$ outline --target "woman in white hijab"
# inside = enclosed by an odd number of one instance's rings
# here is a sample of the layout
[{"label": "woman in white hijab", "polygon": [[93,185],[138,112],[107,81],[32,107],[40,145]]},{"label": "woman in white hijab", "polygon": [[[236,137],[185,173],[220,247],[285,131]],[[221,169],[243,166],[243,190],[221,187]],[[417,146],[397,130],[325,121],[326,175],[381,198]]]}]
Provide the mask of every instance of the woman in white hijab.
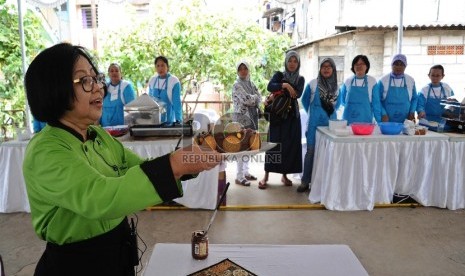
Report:
[{"label": "woman in white hijab", "polygon": [[[249,128],[254,130],[258,130],[259,109],[259,105],[261,101],[261,96],[256,86],[250,79],[249,64],[245,61],[240,61],[236,67],[238,76],[233,86],[232,93],[235,117],[245,128]],[[237,184],[245,186],[250,186],[250,180],[257,180],[257,178],[249,173],[248,162],[248,158],[246,155],[245,158],[238,158],[237,163],[237,174],[235,182]]]}]

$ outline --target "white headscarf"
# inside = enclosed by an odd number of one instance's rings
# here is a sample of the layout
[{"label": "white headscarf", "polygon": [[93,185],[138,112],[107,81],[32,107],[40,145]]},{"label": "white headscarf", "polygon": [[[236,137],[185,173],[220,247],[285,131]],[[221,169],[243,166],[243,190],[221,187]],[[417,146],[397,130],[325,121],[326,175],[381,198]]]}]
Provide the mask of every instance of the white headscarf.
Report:
[{"label": "white headscarf", "polygon": [[[253,84],[251,83],[250,78],[250,71],[248,62],[243,60],[237,63],[236,68],[237,75],[236,84],[240,86],[246,91],[254,91],[255,88]],[[239,68],[242,64],[248,69],[248,73],[246,77],[243,79],[240,77],[239,72]]]}]

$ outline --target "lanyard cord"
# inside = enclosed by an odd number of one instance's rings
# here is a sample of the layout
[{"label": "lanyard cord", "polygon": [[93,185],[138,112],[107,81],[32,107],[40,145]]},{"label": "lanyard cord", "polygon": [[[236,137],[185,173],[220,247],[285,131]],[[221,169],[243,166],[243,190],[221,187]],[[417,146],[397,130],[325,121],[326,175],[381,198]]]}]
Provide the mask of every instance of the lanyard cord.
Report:
[{"label": "lanyard cord", "polygon": [[[100,157],[104,162],[104,163],[110,167],[116,172],[118,173],[118,176],[121,176],[120,171],[125,169],[128,167],[124,166],[119,167],[116,165],[112,165],[106,161],[106,160],[99,152],[95,147],[95,142],[96,142],[100,145],[101,142],[99,140],[95,140],[92,144],[94,150]],[[120,143],[120,145],[124,152],[124,149],[123,147]],[[124,159],[123,162],[124,164]]]}]

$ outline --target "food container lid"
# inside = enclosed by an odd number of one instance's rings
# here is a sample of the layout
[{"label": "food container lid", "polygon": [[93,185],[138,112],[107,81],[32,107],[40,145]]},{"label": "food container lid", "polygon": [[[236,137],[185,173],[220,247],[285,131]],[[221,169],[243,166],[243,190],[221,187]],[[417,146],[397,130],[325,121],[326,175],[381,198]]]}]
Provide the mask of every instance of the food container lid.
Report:
[{"label": "food container lid", "polygon": [[160,105],[150,96],[146,93],[143,93],[143,94],[136,98],[136,99],[125,105],[124,110],[127,111],[141,111],[154,110],[158,110],[160,109]]}]

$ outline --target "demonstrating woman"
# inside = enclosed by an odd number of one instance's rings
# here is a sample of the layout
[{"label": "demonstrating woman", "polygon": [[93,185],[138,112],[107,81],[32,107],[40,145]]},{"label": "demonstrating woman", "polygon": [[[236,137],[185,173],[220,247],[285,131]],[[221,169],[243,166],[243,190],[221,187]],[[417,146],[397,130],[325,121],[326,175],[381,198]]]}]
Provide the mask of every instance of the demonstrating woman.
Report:
[{"label": "demonstrating woman", "polygon": [[103,103],[103,109],[102,116],[100,120],[100,124],[105,127],[106,126],[124,125],[124,106],[135,99],[135,92],[133,87],[131,83],[127,81],[122,79],[122,75],[121,66],[116,63],[111,63],[108,69],[108,74],[110,78],[110,82],[107,83],[107,93],[104,98]]},{"label": "demonstrating woman", "polygon": [[175,123],[181,124],[183,121],[182,117],[181,86],[179,79],[175,76],[169,73],[169,66],[168,59],[162,55],[155,58],[154,64],[157,74],[152,77],[151,78],[148,83],[148,94],[154,98],[157,103],[161,103],[163,106],[165,111],[162,115],[161,120],[166,125],[172,125]]},{"label": "demonstrating woman", "polygon": [[[238,119],[242,123],[243,127],[258,130],[259,109],[259,105],[261,102],[261,96],[256,86],[250,79],[249,66],[246,61],[240,61],[236,68],[238,76],[233,86],[232,93],[232,97],[234,108],[234,112]],[[244,157],[247,159],[242,158],[238,158],[237,163],[237,173],[235,183],[244,186],[250,186],[250,180],[257,180],[257,178],[249,173],[248,161],[248,157]]]},{"label": "demonstrating woman", "polygon": [[377,122],[381,122],[381,106],[376,78],[368,75],[367,74],[370,68],[370,63],[367,56],[363,55],[357,55],[352,62],[351,71],[356,75],[347,78],[340,88],[340,100],[342,105],[344,106],[343,119],[347,120],[348,124],[355,122],[361,122],[372,123],[374,118]]},{"label": "demonstrating woman", "polygon": [[284,65],[285,69],[284,72],[276,72],[268,84],[267,90],[272,94],[283,92],[286,96],[291,98],[291,104],[284,117],[278,118],[271,114],[268,135],[268,141],[278,143],[276,147],[266,152],[265,159],[265,174],[263,178],[259,183],[259,189],[266,189],[270,171],[271,172],[282,174],[281,180],[284,185],[288,186],[292,186],[292,181],[287,178],[287,174],[298,173],[302,172],[301,143],[301,129],[298,99],[302,94],[305,83],[304,77],[299,75],[300,63],[300,58],[296,51],[289,51],[286,55]]},{"label": "demonstrating woman", "polygon": [[307,150],[304,159],[304,168],[300,186],[297,188],[297,192],[306,192],[310,187],[313,165],[315,146],[315,142],[316,131],[318,126],[329,126],[329,119],[335,119],[339,92],[338,90],[336,66],[332,58],[326,58],[321,61],[319,69],[319,73],[317,78],[312,80],[307,84],[301,100],[302,104],[308,115],[308,119],[306,135],[307,145]]},{"label": "demonstrating woman", "polygon": [[[220,155],[215,152],[202,152],[197,146],[193,145],[154,159],[145,160],[126,148],[99,126],[93,124],[101,117],[105,78],[97,69],[85,48],[65,43],[61,43],[44,50],[32,61],[25,75],[25,84],[27,97],[33,116],[48,125],[31,139],[26,149],[23,170],[31,211],[32,223],[36,234],[47,243],[45,250],[36,267],[35,275],[135,275],[134,269],[138,261],[136,244],[126,216],[150,206],[174,199],[183,195],[180,178],[212,168],[220,162]],[[205,162],[195,162],[199,158]]]}]

